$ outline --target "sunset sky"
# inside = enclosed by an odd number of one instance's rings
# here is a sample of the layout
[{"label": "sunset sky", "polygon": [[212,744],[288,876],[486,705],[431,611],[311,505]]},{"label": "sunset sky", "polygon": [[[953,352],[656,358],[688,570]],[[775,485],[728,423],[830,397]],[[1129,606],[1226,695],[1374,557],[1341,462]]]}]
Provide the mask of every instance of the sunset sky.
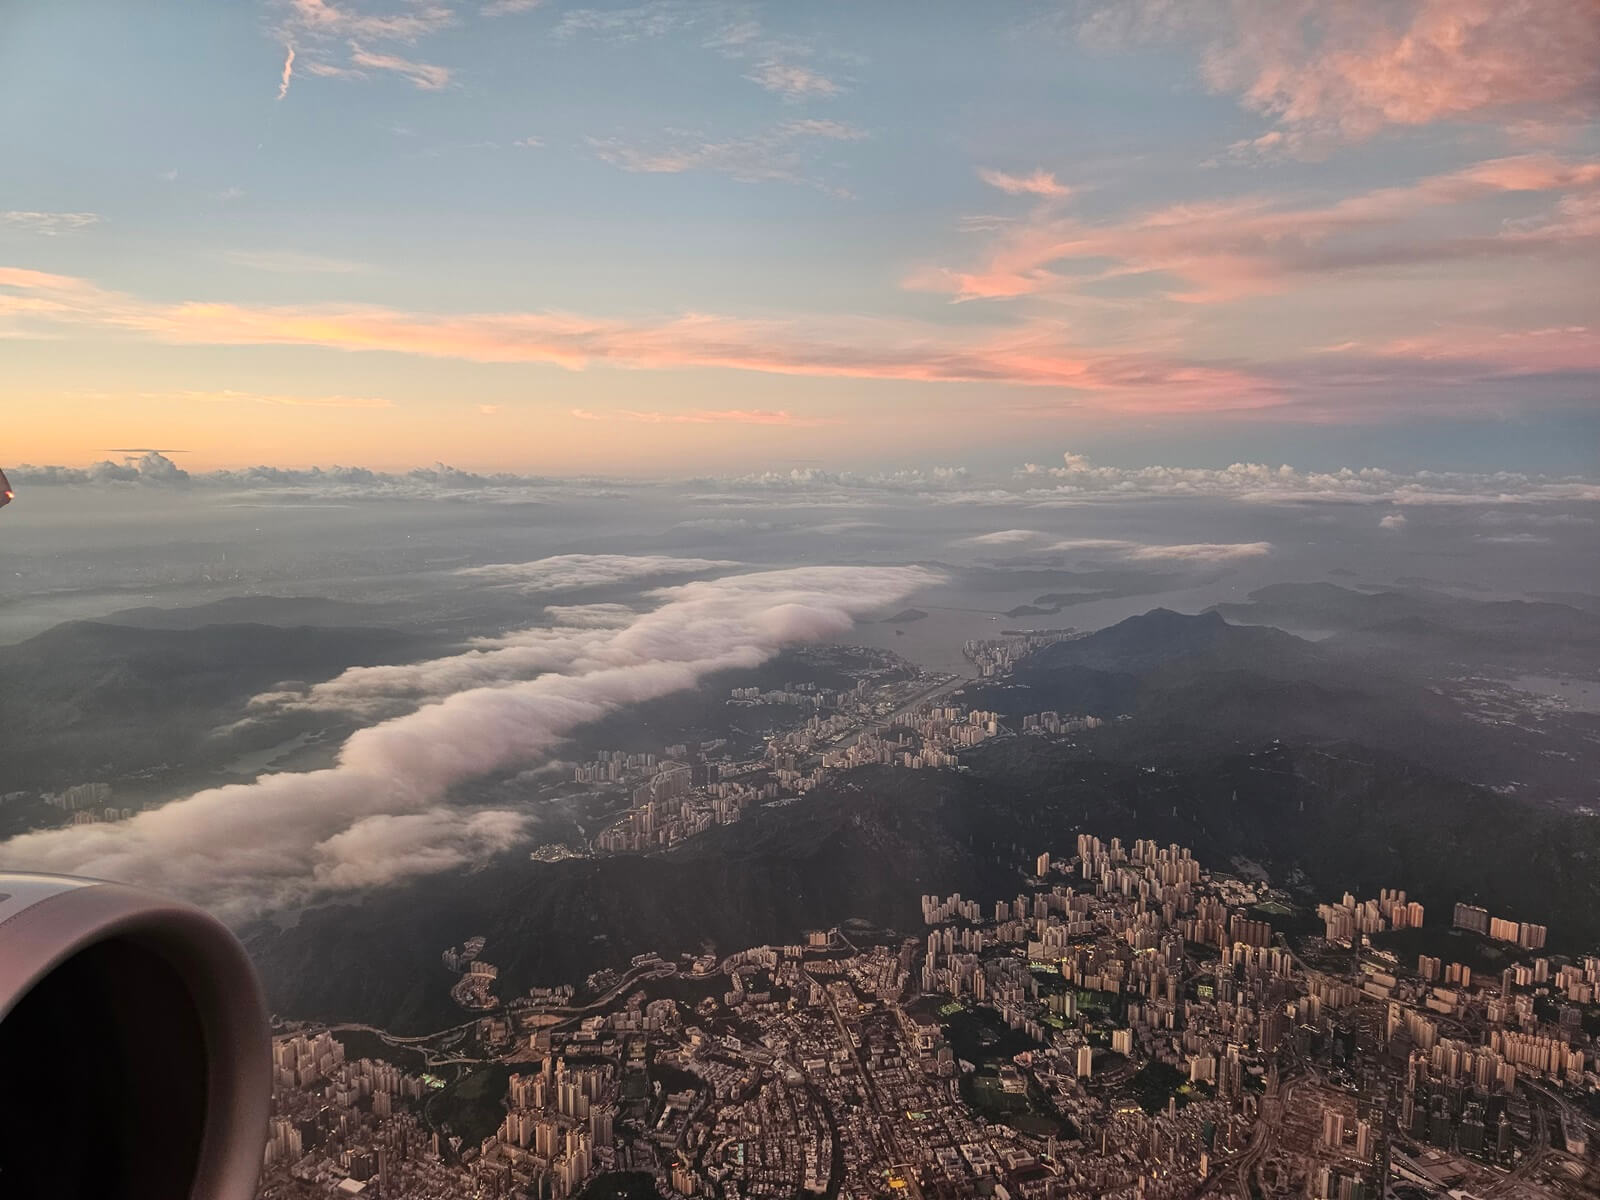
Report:
[{"label": "sunset sky", "polygon": [[83,465],[131,448],[162,448],[190,468],[347,463],[393,470],[440,460],[466,469],[666,475],[816,463],[1016,462],[1073,447],[1127,457],[1188,449],[1191,459],[1586,471],[1600,442],[1600,15],[1579,0],[948,2],[944,0],[659,0],[608,6],[552,0],[278,0],[230,3],[23,0],[0,10],[0,462]]}]

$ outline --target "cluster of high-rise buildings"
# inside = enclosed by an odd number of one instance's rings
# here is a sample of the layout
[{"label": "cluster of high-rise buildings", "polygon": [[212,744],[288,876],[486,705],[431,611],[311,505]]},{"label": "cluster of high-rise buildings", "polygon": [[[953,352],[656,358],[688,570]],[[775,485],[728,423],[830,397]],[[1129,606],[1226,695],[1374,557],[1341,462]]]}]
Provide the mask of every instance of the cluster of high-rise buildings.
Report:
[{"label": "cluster of high-rise buildings", "polygon": [[[574,769],[578,782],[618,784],[631,787],[630,806],[593,840],[592,850],[603,853],[640,852],[665,848],[717,826],[737,821],[750,805],[797,797],[814,788],[832,768],[882,762],[915,767],[950,766],[956,762],[954,751],[982,738],[956,730],[939,744],[892,744],[879,734],[903,694],[927,688],[927,679],[877,666],[865,672],[852,687],[834,690],[794,681],[770,692],[755,688],[732,688],[730,703],[749,706],[782,705],[811,710],[797,726],[768,737],[759,756],[740,760],[726,753],[726,740],[666,747],[662,754],[609,751]],[[976,728],[962,716],[962,730]],[[875,678],[884,673],[894,676],[884,682]]]},{"label": "cluster of high-rise buildings", "polygon": [[779,789],[748,786],[737,781],[721,779],[721,768],[716,764],[701,764],[700,773],[705,782],[697,787],[693,783],[694,773],[689,766],[678,764],[655,774],[651,779],[633,790],[631,807],[595,838],[594,849],[605,853],[639,852],[668,847],[718,825],[736,822],[750,803],[779,795]]},{"label": "cluster of high-rise buildings", "polygon": [[[734,688],[735,699],[749,703],[779,702],[795,696],[811,696],[819,709],[794,728],[768,738],[760,759],[711,761],[707,756],[713,747],[668,747],[663,755],[609,752],[575,770],[580,781],[634,784],[630,807],[595,838],[592,849],[603,853],[638,852],[668,847],[720,824],[736,822],[751,805],[800,796],[817,786],[832,771],[873,764],[915,769],[937,769],[958,766],[959,753],[1001,733],[1000,714],[945,702],[932,702],[885,717],[883,710],[891,704],[866,685],[841,692],[799,690],[803,685],[791,684],[778,693]],[[1048,729],[1091,728],[1100,723],[1093,717],[1063,719],[1051,712]]]},{"label": "cluster of high-rise buildings", "polygon": [[616,1070],[608,1063],[579,1064],[551,1054],[526,1074],[511,1074],[507,1085],[507,1115],[494,1136],[479,1148],[483,1160],[503,1160],[512,1176],[531,1176],[531,1187],[558,1200],[577,1194],[597,1168],[613,1163],[613,1144],[618,1087]]},{"label": "cluster of high-rise buildings", "polygon": [[1030,653],[1045,646],[1080,636],[1076,630],[1067,629],[1027,631],[1023,630],[1006,630],[997,638],[967,640],[963,645],[963,654],[978,670],[982,677],[989,678],[1004,674]]},{"label": "cluster of high-rise buildings", "polygon": [[90,782],[67,787],[59,793],[46,794],[44,798],[46,802],[69,813],[95,809],[103,809],[110,806],[113,790],[110,784],[103,782]]},{"label": "cluster of high-rise buildings", "polygon": [[319,1185],[326,1196],[409,1196],[419,1200],[437,1200],[456,1195],[460,1177],[445,1161],[452,1152],[447,1139],[425,1127],[415,1110],[429,1089],[424,1080],[387,1062],[368,1059],[347,1060],[344,1044],[327,1032],[290,1034],[275,1038],[272,1045],[274,1088],[261,1192],[264,1197],[303,1194],[296,1185]]},{"label": "cluster of high-rise buildings", "polygon": [[1512,942],[1525,949],[1537,950],[1544,946],[1547,938],[1547,928],[1543,925],[1491,916],[1486,909],[1465,903],[1457,903],[1454,910],[1453,927],[1482,934],[1500,941]]},{"label": "cluster of high-rise buildings", "polygon": [[1326,941],[1348,946],[1362,936],[1387,931],[1422,927],[1425,914],[1424,906],[1415,901],[1408,901],[1403,890],[1383,889],[1377,898],[1359,902],[1347,891],[1339,902],[1319,905],[1316,913],[1324,920]]},{"label": "cluster of high-rise buildings", "polygon": [[[638,955],[627,973],[598,972],[581,991],[538,989],[477,1023],[476,1052],[510,1066],[497,1129],[481,1138],[428,1121],[426,1099],[443,1081],[367,1060],[349,1062],[331,1035],[293,1032],[274,1043],[276,1097],[264,1196],[289,1198],[288,1181],[396,1200],[457,1196],[567,1198],[609,1170],[649,1171],[664,1195],[744,1200],[779,1195],[1017,1197],[1029,1200],[1178,1200],[1223,1175],[1222,1188],[1327,1200],[1378,1200],[1392,1184],[1480,1195],[1508,1179],[1536,1194],[1576,1199],[1595,1170],[1577,1096],[1600,1088],[1594,1039],[1582,1020],[1600,979],[1600,957],[1522,956],[1494,976],[1421,955],[1413,970],[1384,947],[1385,935],[1421,924],[1421,908],[1397,890],[1320,907],[1326,935],[1293,947],[1272,926],[1291,898],[1265,882],[1209,873],[1187,848],[1083,834],[1067,852],[1040,853],[1016,895],[984,902],[958,894],[921,897],[922,933],[857,940],[843,931],[814,931],[795,945],[754,947],[722,957]],[[420,1052],[469,1072],[471,1055],[454,1030]],[[446,966],[470,973],[485,946],[478,939],[445,952]]]},{"label": "cluster of high-rise buildings", "polygon": [[632,753],[616,750],[601,751],[592,761],[576,765],[573,770],[573,777],[576,782],[591,783],[621,783],[633,777],[643,774],[652,774],[661,767],[658,758],[654,753]]},{"label": "cluster of high-rise buildings", "polygon": [[824,769],[841,769],[872,764],[894,765],[910,769],[934,769],[958,765],[958,753],[997,735],[1000,730],[998,714],[949,703],[932,703],[895,716],[888,726],[863,735],[852,745],[823,753],[821,762]]},{"label": "cluster of high-rise buildings", "polygon": [[1038,734],[1061,735],[1090,731],[1098,728],[1104,723],[1100,717],[1084,714],[1064,714],[1054,711],[1046,711],[1022,717],[1021,732],[1025,734]]},{"label": "cluster of high-rise buildings", "polygon": [[[84,825],[103,821],[114,822],[131,818],[138,810],[131,807],[118,807],[113,802],[113,787],[105,782],[90,782],[67,787],[59,792],[44,792],[39,797],[46,804],[67,814],[74,825]],[[10,802],[27,798],[31,794],[26,792],[6,793],[4,800]]]},{"label": "cluster of high-rise buildings", "polygon": [[825,711],[841,708],[864,697],[871,689],[870,680],[860,678],[849,689],[832,689],[820,687],[815,682],[789,682],[776,689],[764,690],[755,686],[730,689],[730,699],[735,702],[753,705],[787,705],[800,708]]}]

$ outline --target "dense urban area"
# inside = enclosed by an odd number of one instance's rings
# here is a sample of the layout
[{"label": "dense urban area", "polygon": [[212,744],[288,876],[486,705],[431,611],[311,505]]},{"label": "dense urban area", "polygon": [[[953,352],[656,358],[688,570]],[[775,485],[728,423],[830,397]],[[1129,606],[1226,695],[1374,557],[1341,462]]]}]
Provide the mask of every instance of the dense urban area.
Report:
[{"label": "dense urban area", "polygon": [[[685,1196],[1187,1196],[1201,1191],[1356,1200],[1383,1195],[1586,1196],[1600,1179],[1583,1102],[1597,1082],[1591,1038],[1600,956],[1572,960],[1538,953],[1541,930],[1458,905],[1449,922],[1464,948],[1502,941],[1516,961],[1494,976],[1425,953],[1408,962],[1372,944],[1373,934],[1429,928],[1429,916],[1400,889],[1366,901],[1347,895],[1319,908],[1324,930],[1293,949],[1272,926],[1284,898],[1267,883],[1207,871],[1185,848],[1083,836],[1063,854],[1041,853],[1022,892],[1007,899],[923,896],[926,932],[905,937],[817,929],[796,943],[671,961],[649,954],[571,987],[537,990],[439,1036],[403,1039],[361,1030],[372,1057],[356,1057],[348,1027],[285,1030],[274,1042],[276,1095],[263,1196],[574,1196],[608,1172],[649,1173],[662,1191]],[[478,1104],[499,1122],[476,1136],[439,1132],[439,1113],[463,1104],[441,1073],[466,1062],[500,1091]],[[475,942],[445,950],[441,967],[492,986],[491,946]]]},{"label": "dense urban area", "polygon": [[[1544,927],[1461,902],[1446,914],[1407,898],[1405,878],[1373,897],[1330,896],[1313,911],[1248,863],[1210,870],[1185,848],[1084,833],[1072,845],[1031,847],[1012,896],[922,896],[922,929],[883,930],[856,923],[798,933],[792,944],[638,956],[583,978],[502,996],[493,945],[480,936],[440,950],[438,988],[449,988],[465,1020],[431,1036],[399,1036],[370,1026],[282,1024],[273,1044],[275,1093],[261,1200],[343,1195],[402,1200],[569,1196],[1165,1198],[1206,1194],[1334,1200],[1588,1196],[1600,1192],[1596,1139],[1600,956],[1550,953]],[[534,858],[650,853],[737,820],[753,806],[796,804],[828,774],[871,763],[915,770],[959,770],[963,750],[994,738],[1092,739],[1103,722],[1093,715],[1037,712],[1013,721],[961,702],[958,677],[915,674],[832,690],[804,683],[732,692],[728,706],[781,705],[803,717],[746,760],[718,742],[603,753],[572,768],[573,783],[618,788],[628,805],[584,845],[543,845]],[[1002,675],[1020,647],[1004,638],[966,647],[978,675]]]}]

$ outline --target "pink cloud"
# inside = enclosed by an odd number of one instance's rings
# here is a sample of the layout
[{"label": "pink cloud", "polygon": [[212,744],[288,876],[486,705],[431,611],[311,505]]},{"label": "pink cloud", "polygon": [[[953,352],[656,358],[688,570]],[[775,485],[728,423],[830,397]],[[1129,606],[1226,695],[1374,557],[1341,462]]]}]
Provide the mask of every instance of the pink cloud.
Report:
[{"label": "pink cloud", "polygon": [[862,141],[868,136],[864,131],[842,122],[820,119],[788,120],[770,129],[742,137],[727,139],[713,139],[691,134],[678,134],[662,144],[638,144],[615,138],[590,138],[588,143],[602,161],[632,173],[675,174],[693,171],[708,171],[723,174],[742,182],[785,182],[809,186],[835,194],[846,194],[815,177],[815,162],[829,143]]},{"label": "pink cloud", "polygon": [[1515,330],[1462,326],[1415,336],[1393,339],[1375,348],[1378,354],[1389,357],[1434,362],[1476,363],[1510,374],[1600,371],[1600,331],[1582,324],[1527,330]]},{"label": "pink cloud", "polygon": [[1027,175],[1017,175],[990,168],[980,168],[977,172],[979,178],[987,184],[1011,195],[1023,194],[1056,199],[1065,198],[1071,194],[1071,188],[1058,182],[1053,173],[1038,169]]},{"label": "pink cloud", "polygon": [[768,91],[790,100],[836,97],[843,90],[837,82],[808,67],[774,60],[758,63],[746,78]]},{"label": "pink cloud", "polygon": [[[576,371],[599,365],[625,370],[724,370],[816,378],[938,383],[982,383],[1037,392],[1035,401],[1016,396],[981,400],[1040,418],[1071,411],[1082,414],[1199,415],[1262,413],[1298,420],[1383,419],[1409,410],[1500,411],[1530,403],[1567,403],[1585,373],[1600,372],[1600,341],[1588,325],[1522,330],[1449,328],[1369,347],[1350,342],[1306,357],[1256,364],[1186,361],[1178,353],[1128,352],[1072,344],[1066,326],[1053,319],[1031,319],[1002,330],[861,317],[761,320],[703,314],[624,319],[555,312],[423,313],[377,307],[150,301],[97,287],[88,281],[16,268],[0,268],[0,336],[48,336],[60,327],[87,327],[179,345],[286,345],[492,363],[546,364]],[[656,423],[814,425],[820,421],[781,410],[664,410],[575,411],[577,419]],[[1575,376],[1573,386],[1529,392],[1526,380],[1563,373]]]},{"label": "pink cloud", "polygon": [[399,13],[365,13],[354,4],[341,5],[322,0],[291,0],[289,23],[303,32],[331,36],[403,40],[409,42],[447,27],[455,21],[454,11],[440,4],[412,4]]},{"label": "pink cloud", "polygon": [[1273,119],[1286,136],[1286,149],[1309,155],[1335,143],[1361,141],[1388,127],[1414,127],[1449,120],[1512,124],[1527,118],[1581,120],[1595,113],[1600,97],[1600,22],[1589,0],[1394,0],[1384,3],[1330,3],[1323,0],[1103,0],[1081,27],[1087,41],[1113,44],[1130,40],[1169,39],[1201,44],[1201,76],[1214,91],[1237,94],[1244,106]]},{"label": "pink cloud", "polygon": [[[1045,292],[1066,292],[1090,283],[1123,277],[1152,276],[1175,300],[1214,301],[1279,290],[1292,275],[1538,252],[1552,244],[1600,239],[1600,162],[1569,161],[1544,153],[1485,161],[1408,185],[1378,189],[1325,204],[1296,204],[1280,195],[1252,194],[1225,200],[1175,205],[1100,224],[1044,210],[1021,224],[1002,228],[983,261],[971,269],[931,268],[912,273],[905,285],[913,289],[951,293],[959,299],[1005,298]],[[1510,193],[1533,194],[1567,192],[1554,209],[1509,224],[1471,211],[1472,203]],[[1418,220],[1448,209],[1460,209],[1463,222],[1478,218],[1477,232],[1449,234],[1439,223],[1418,227]],[[1064,269],[1076,262],[1095,264],[1092,270],[1074,272]]]},{"label": "pink cloud", "polygon": [[452,75],[447,68],[431,64],[412,61],[398,56],[368,51],[352,41],[350,62],[356,66],[388,71],[398,74],[421,90],[440,90],[449,84]]},{"label": "pink cloud", "polygon": [[285,47],[285,60],[282,67],[279,87],[276,97],[277,101],[281,101],[287,96],[292,79],[296,52],[292,43]]},{"label": "pink cloud", "polygon": [[364,72],[335,64],[321,61],[308,61],[302,69],[308,74],[326,78],[363,79],[367,78]]},{"label": "pink cloud", "polygon": [[[1103,407],[1143,412],[1232,410],[1271,407],[1288,401],[1281,391],[1243,368],[1082,349],[1069,344],[1056,323],[1035,323],[1001,333],[963,334],[944,327],[867,318],[817,320],[755,320],[696,313],[641,321],[552,312],[434,314],[349,306],[255,306],[218,302],[158,303],[104,290],[74,278],[0,269],[0,285],[9,284],[21,296],[0,296],[0,312],[30,329],[30,322],[102,326],[181,345],[305,345],[352,351],[380,351],[480,362],[550,364],[577,371],[597,363],[624,369],[724,369],[794,376],[928,382],[976,382],[1099,393]],[[35,303],[28,311],[8,311],[7,298]],[[743,420],[770,419],[746,411]]]}]

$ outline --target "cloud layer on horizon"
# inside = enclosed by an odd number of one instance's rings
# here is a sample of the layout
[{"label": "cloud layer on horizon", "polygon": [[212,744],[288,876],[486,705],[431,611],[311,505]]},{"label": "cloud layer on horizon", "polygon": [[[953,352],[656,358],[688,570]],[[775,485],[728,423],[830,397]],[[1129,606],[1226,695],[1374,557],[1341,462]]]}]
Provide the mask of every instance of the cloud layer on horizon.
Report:
[{"label": "cloud layer on horizon", "polygon": [[[648,493],[677,496],[693,504],[722,506],[845,507],[922,498],[937,504],[1056,506],[1120,501],[1202,499],[1248,503],[1514,504],[1600,503],[1600,477],[1502,472],[1400,471],[1370,467],[1319,471],[1239,461],[1222,468],[1152,465],[1132,467],[1100,464],[1068,450],[1059,466],[1027,462],[1008,475],[987,476],[956,465],[882,472],[836,471],[813,467],[721,478],[626,480],[474,473],[442,464],[400,473],[354,468],[281,468],[265,466],[200,473],[186,471],[155,450],[119,464],[108,460],[88,468],[20,465],[9,469],[14,486],[141,486],[219,490],[241,498],[355,502],[363,500],[450,500],[466,503],[540,503],[590,499],[619,500]],[[992,535],[1001,545],[1008,536],[1021,540],[1028,530],[1002,530]],[[506,570],[536,569],[512,563]]]}]

